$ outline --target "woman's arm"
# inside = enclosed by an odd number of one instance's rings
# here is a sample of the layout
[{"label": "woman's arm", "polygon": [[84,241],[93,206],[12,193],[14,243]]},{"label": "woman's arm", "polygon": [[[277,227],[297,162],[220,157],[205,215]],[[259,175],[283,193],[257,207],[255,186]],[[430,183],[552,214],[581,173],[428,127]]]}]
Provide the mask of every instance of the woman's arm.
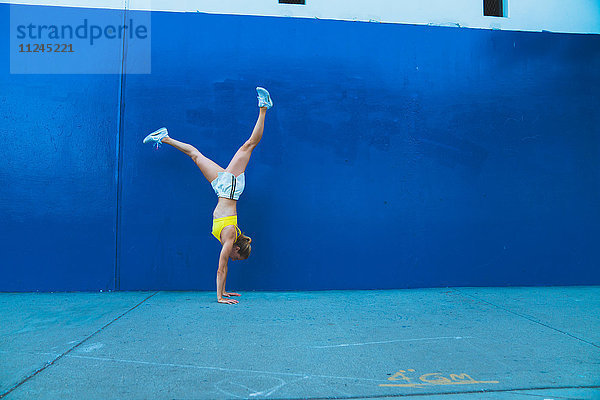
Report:
[{"label": "woman's arm", "polygon": [[219,264],[216,281],[217,287],[217,296],[218,302],[228,304],[235,304],[239,302],[237,300],[229,299],[224,299],[223,296],[225,289],[225,283],[227,275],[228,268],[227,264],[230,253],[233,246],[233,240],[229,240],[224,242],[220,255],[219,260]]}]

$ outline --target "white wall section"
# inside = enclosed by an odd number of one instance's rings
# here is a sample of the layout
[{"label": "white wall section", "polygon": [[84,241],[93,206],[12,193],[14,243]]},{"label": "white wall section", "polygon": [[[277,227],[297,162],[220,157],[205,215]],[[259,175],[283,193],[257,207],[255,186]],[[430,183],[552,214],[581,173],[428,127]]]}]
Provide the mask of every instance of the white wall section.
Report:
[{"label": "white wall section", "polygon": [[4,3],[25,4],[38,4],[64,6],[102,8],[122,8],[127,7],[131,9],[182,12],[200,12],[209,13],[329,19],[339,20],[469,27],[473,28],[527,31],[545,31],[571,33],[591,33],[600,34],[600,0],[507,0],[508,17],[483,17],[483,0],[349,0],[306,0],[307,5],[293,5],[279,4],[277,0],[86,0],[21,0],[19,1],[0,1]]}]

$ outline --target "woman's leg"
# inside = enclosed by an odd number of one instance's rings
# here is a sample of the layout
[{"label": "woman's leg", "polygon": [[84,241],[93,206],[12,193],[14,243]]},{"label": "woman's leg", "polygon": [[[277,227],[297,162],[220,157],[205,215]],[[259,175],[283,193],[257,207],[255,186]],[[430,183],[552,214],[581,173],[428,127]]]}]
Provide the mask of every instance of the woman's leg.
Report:
[{"label": "woman's leg", "polygon": [[265,118],[267,109],[266,107],[260,108],[259,116],[251,136],[240,148],[236,153],[225,170],[226,171],[231,173],[235,176],[238,176],[245,171],[245,169],[248,163],[252,152],[261,140],[263,134]]},{"label": "woman's leg", "polygon": [[226,171],[213,161],[206,157],[193,146],[176,140],[169,137],[166,137],[161,140],[162,143],[170,145],[181,151],[192,158],[192,159],[200,169],[207,180],[211,183],[218,176],[218,172]]}]

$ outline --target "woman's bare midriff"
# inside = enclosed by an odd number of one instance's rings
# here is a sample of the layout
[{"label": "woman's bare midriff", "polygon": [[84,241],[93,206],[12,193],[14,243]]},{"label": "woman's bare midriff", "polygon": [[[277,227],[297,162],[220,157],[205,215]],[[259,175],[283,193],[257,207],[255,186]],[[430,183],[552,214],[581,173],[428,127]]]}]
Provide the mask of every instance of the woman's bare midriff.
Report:
[{"label": "woman's bare midriff", "polygon": [[213,218],[221,218],[230,216],[237,215],[236,205],[238,201],[219,197],[217,205],[213,212]]}]

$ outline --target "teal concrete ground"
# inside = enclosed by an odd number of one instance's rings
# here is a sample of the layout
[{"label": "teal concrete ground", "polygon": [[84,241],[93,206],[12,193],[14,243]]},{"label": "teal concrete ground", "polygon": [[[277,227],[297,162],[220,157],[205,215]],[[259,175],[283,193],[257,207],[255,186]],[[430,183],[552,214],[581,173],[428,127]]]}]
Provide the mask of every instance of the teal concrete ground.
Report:
[{"label": "teal concrete ground", "polygon": [[156,292],[0,294],[0,397],[8,399],[356,399],[368,398],[387,399],[600,399],[600,287],[540,287],[536,288],[451,288],[379,291],[243,292],[238,305],[218,304],[213,292]]}]

